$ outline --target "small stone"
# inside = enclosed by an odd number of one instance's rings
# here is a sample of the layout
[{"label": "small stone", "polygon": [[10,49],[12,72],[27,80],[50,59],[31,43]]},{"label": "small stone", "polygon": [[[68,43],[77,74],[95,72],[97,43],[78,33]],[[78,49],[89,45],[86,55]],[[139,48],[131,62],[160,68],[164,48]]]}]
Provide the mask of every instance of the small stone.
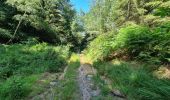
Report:
[{"label": "small stone", "polygon": [[97,90],[95,92],[94,90],[91,94],[93,95],[91,96],[97,96],[101,93],[99,92],[101,91]]},{"label": "small stone", "polygon": [[115,89],[110,92],[115,96],[117,96],[122,98],[126,97],[118,90]]},{"label": "small stone", "polygon": [[88,81],[91,81],[93,77],[93,75],[87,75],[86,78]]},{"label": "small stone", "polygon": [[50,82],[50,85],[53,86],[57,85],[57,82]]}]

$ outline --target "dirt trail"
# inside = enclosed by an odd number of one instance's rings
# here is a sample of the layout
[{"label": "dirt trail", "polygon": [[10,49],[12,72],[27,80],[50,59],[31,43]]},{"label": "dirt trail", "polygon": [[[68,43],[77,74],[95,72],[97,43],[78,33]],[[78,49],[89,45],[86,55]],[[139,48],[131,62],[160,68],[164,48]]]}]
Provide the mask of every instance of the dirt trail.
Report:
[{"label": "dirt trail", "polygon": [[[94,69],[91,64],[93,63],[91,62],[90,62],[86,59],[82,56],[84,55],[80,55],[80,61],[81,65],[78,71],[79,73],[78,79],[80,90],[82,95],[82,99],[85,100],[92,100],[96,97],[103,98],[103,100],[126,100],[122,94],[121,94],[119,90],[117,90],[110,88],[111,90],[109,96],[108,94],[109,98],[102,97],[101,91],[98,86],[94,83],[93,78],[97,73],[97,70]],[[106,84],[110,87],[111,87],[111,84],[109,80],[106,79],[108,78],[103,78],[101,75],[101,79],[104,80]]]},{"label": "dirt trail", "polygon": [[80,55],[80,59],[81,65],[78,71],[79,73],[78,80],[81,93],[82,97],[83,100],[91,100],[91,98],[95,96],[99,96],[100,95],[100,91],[98,87],[94,85],[93,78],[93,77],[96,73],[96,70],[89,64],[84,62],[84,60],[82,56],[83,55]]}]

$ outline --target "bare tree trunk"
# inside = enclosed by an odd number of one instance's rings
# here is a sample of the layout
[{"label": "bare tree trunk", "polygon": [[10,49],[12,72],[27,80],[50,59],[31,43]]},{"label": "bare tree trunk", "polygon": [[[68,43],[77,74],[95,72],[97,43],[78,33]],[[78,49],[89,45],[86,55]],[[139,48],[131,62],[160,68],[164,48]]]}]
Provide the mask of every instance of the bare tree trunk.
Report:
[{"label": "bare tree trunk", "polygon": [[[12,37],[11,38],[6,44],[9,44],[11,41],[12,43],[12,41],[15,37],[19,28],[21,24],[23,19],[21,18],[19,21],[19,22],[16,28]],[[24,17],[26,13],[26,10],[23,15]]]},{"label": "bare tree trunk", "polygon": [[128,7],[127,11],[128,9],[127,13],[126,20],[128,20],[130,15],[130,11],[131,1],[129,0],[128,3]]}]

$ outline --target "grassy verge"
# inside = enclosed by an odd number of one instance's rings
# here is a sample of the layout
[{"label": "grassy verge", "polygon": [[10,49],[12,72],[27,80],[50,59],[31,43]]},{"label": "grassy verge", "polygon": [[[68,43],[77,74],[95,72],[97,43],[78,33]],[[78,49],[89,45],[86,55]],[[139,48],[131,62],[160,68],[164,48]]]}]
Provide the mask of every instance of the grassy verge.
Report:
[{"label": "grassy verge", "polygon": [[4,45],[0,45],[0,100],[14,100],[23,99],[30,95],[30,93],[37,91],[38,91],[42,88],[34,88],[34,85],[38,83],[36,82],[41,79],[42,74],[47,72],[50,73],[57,73],[63,71],[64,67],[67,65],[67,61],[69,53],[68,48],[66,47],[59,47],[49,46],[49,45],[45,43],[40,43],[42,44],[22,44]]},{"label": "grassy verge", "polygon": [[100,95],[97,97],[93,97],[92,100],[118,100],[116,98],[114,99],[112,95],[110,95],[111,88],[110,90],[109,86],[106,82],[106,81],[102,79],[99,73],[97,73],[93,78],[93,80],[96,87],[97,85],[100,89]]},{"label": "grassy verge", "polygon": [[73,54],[71,58],[70,59],[68,66],[68,68],[65,75],[64,80],[61,80],[60,85],[61,86],[58,86],[56,90],[56,95],[57,93],[56,99],[60,98],[62,100],[79,100],[80,98],[79,89],[77,79],[78,73],[77,71],[80,65],[79,56],[74,54]]},{"label": "grassy verge", "polygon": [[[166,100],[170,99],[170,81],[166,79],[159,79],[155,76],[153,75],[153,71],[152,69],[148,69],[149,67],[145,65],[140,65],[132,64],[127,62],[119,61],[115,61],[111,62],[98,62],[94,63],[94,67],[98,70],[100,76],[104,76],[107,78],[108,78],[111,83],[111,87],[114,89],[120,90],[129,100]],[[104,95],[109,95],[109,94],[111,90],[108,89],[110,89],[104,81],[100,79],[99,75],[97,78],[96,76],[96,80],[102,89],[103,96]]]}]

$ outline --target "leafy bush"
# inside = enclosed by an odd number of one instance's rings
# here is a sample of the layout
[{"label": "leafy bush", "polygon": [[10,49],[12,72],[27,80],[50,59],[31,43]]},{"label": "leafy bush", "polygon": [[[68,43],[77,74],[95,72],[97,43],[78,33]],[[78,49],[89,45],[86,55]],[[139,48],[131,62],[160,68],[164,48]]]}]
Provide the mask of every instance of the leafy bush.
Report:
[{"label": "leafy bush", "polygon": [[0,86],[1,90],[0,88],[0,99],[16,100],[20,99],[26,96],[27,94],[27,92],[28,94],[30,90],[29,87],[25,86],[24,82],[21,77],[12,77],[8,79],[6,79],[8,80],[1,85]]},{"label": "leafy bush", "polygon": [[[67,62],[66,61],[68,57],[69,53],[68,48],[66,47],[57,47],[47,46],[47,44],[43,43],[44,44],[28,45],[24,46],[20,44],[12,45],[13,46],[3,45],[0,47],[4,49],[1,52],[0,58],[3,59],[0,61],[1,69],[4,71],[0,71],[1,76],[9,76],[5,78],[7,78],[13,75],[18,74],[27,74],[40,73],[45,71],[56,72],[58,71],[65,66]],[[7,74],[10,73],[11,75]],[[63,49],[65,50],[62,50]],[[54,69],[56,70],[53,70]]]},{"label": "leafy bush", "polygon": [[117,36],[115,40],[115,44],[113,47],[113,49],[117,50],[121,49],[125,49],[126,52],[122,52],[125,54],[127,53],[128,55],[133,57],[134,58],[138,58],[145,61],[148,61],[156,63],[164,62],[167,57],[170,57],[169,55],[170,47],[170,39],[169,41],[170,36],[169,25],[167,24],[157,27],[153,28],[155,29],[150,29],[145,27],[137,26],[132,26],[121,29],[119,34]]},{"label": "leafy bush", "polygon": [[[0,45],[0,71],[0,80],[2,80],[2,83],[0,82],[0,91],[2,95],[5,99],[8,98],[14,98],[19,99],[24,97],[29,94],[29,91],[24,87],[31,87],[27,85],[23,85],[27,83],[27,80],[24,80],[20,78],[19,77],[22,76],[22,78],[27,78],[30,76],[40,74],[48,71],[49,72],[59,72],[63,70],[67,63],[67,59],[69,58],[69,47],[67,46],[60,46],[56,47],[48,45],[45,43],[38,44],[34,44],[30,43],[32,44],[28,44],[22,45],[24,44],[4,45]],[[0,94],[0,98],[1,100],[1,96]],[[14,77],[17,76],[19,76],[18,77]],[[13,94],[11,93],[14,92]]]},{"label": "leafy bush", "polygon": [[87,55],[88,57],[95,61],[96,60],[101,59],[102,61],[104,57],[109,55],[112,49],[112,47],[111,47],[113,40],[114,42],[114,36],[116,36],[112,33],[108,33],[110,34],[104,34],[100,35],[94,40],[89,44],[88,48],[84,51]]},{"label": "leafy bush", "polygon": [[126,58],[130,59],[134,59],[136,58],[139,60],[148,61],[152,63],[161,64],[159,63],[164,62],[169,63],[170,53],[170,29],[169,31],[170,24],[166,23],[166,24],[161,25],[151,29],[147,27],[137,25],[133,25],[120,29],[119,33],[116,35],[112,35],[113,33],[108,34],[110,35],[100,35],[93,41],[91,43],[86,51],[86,54],[91,56],[90,57],[94,60],[103,60],[112,58],[112,59],[117,57],[122,58],[125,56],[127,56]]},{"label": "leafy bush", "polygon": [[134,56],[138,55],[140,51],[142,51],[146,49],[145,45],[149,43],[148,42],[152,41],[152,34],[149,30],[148,28],[139,26],[128,26],[130,27],[122,28],[119,33],[116,37],[115,42],[112,47],[114,51],[115,50],[122,49],[123,51],[123,49],[126,51],[124,52]]},{"label": "leafy bush", "polygon": [[155,28],[153,31],[153,38],[154,40],[150,43],[152,48],[150,49],[153,53],[151,55],[152,57],[156,57],[157,58],[161,61],[165,62],[170,63],[170,59],[169,61],[170,55],[170,23],[166,23],[161,25],[160,26]]}]

